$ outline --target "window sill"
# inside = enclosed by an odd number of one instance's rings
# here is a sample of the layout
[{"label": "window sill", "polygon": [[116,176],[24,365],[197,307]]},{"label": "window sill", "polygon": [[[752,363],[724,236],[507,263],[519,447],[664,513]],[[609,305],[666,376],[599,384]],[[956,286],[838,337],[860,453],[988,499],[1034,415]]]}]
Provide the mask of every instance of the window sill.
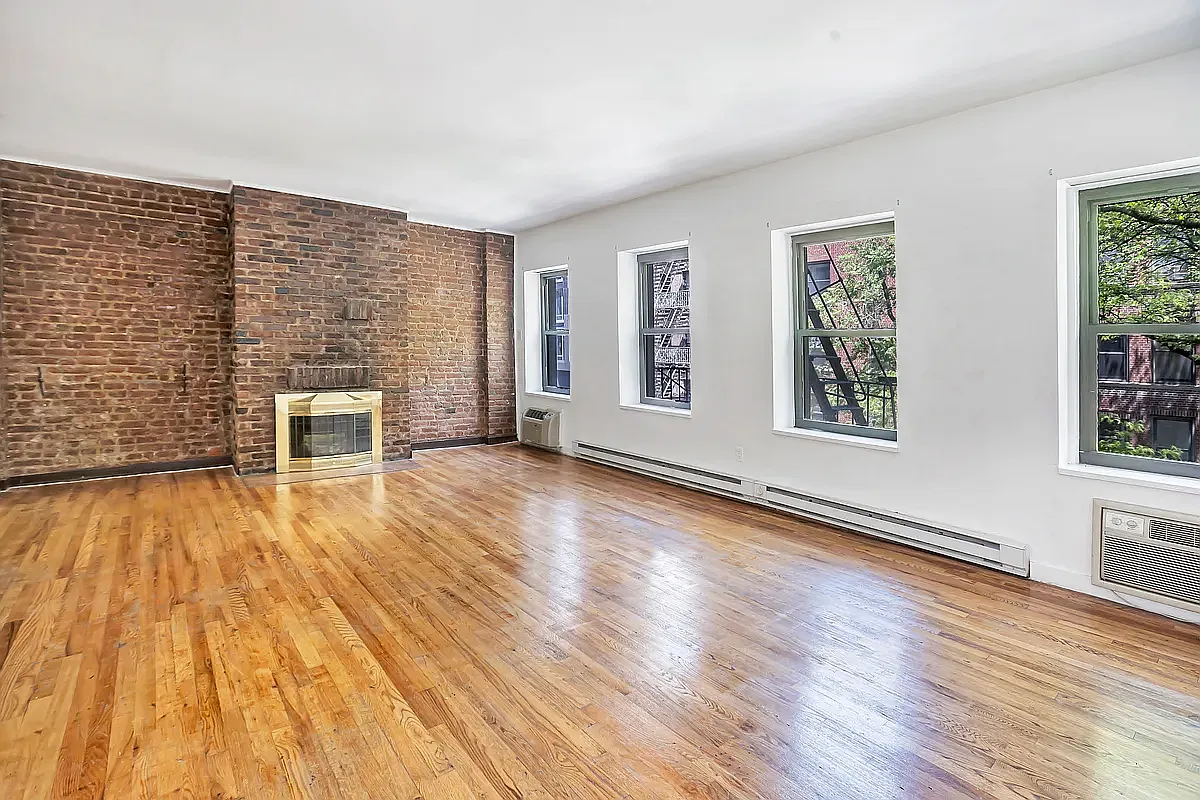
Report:
[{"label": "window sill", "polygon": [[1122,484],[1189,493],[1200,494],[1200,480],[1181,476],[1163,475],[1135,470],[1131,470],[1077,463],[1059,464],[1058,472],[1063,475]]},{"label": "window sill", "polygon": [[562,394],[550,392],[530,390],[526,390],[524,394],[529,397],[534,397],[551,399],[563,402],[570,402],[571,396],[570,394]]},{"label": "window sill", "polygon": [[827,442],[873,450],[888,452],[898,452],[898,441],[842,434],[817,430],[797,428],[774,428],[773,433],[781,436]]},{"label": "window sill", "polygon": [[621,403],[620,408],[628,410],[633,410],[678,417],[691,418],[691,409],[675,408],[642,403],[630,404]]}]

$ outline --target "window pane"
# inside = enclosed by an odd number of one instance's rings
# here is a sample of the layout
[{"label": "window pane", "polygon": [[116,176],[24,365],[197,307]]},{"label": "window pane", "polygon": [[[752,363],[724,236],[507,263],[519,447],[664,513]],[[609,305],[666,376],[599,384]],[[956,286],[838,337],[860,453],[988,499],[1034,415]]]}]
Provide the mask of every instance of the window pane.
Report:
[{"label": "window pane", "polygon": [[560,275],[545,277],[543,286],[544,290],[545,316],[544,324],[546,330],[569,330],[568,280],[566,275]]},{"label": "window pane", "polygon": [[549,391],[570,392],[570,369],[569,336],[556,334],[545,334],[544,339],[543,355],[544,361],[544,389]]},{"label": "window pane", "polygon": [[1101,205],[1097,214],[1098,309],[1100,323],[1190,323],[1200,321],[1200,192]]},{"label": "window pane", "polygon": [[[1196,462],[1192,431],[1200,412],[1200,403],[1195,395],[1171,389],[1141,385],[1120,387],[1106,386],[1100,388],[1097,427],[1098,452],[1131,455],[1170,461]],[[1159,414],[1170,415],[1166,422]]]},{"label": "window pane", "polygon": [[1098,340],[1098,376],[1100,380],[1127,380],[1128,366],[1128,336],[1118,335],[1120,336],[1100,336]]},{"label": "window pane", "polygon": [[[1127,336],[1127,366],[1125,375],[1106,380],[1104,372],[1099,373],[1097,427],[1098,451],[1174,461],[1195,461],[1195,451],[1190,434],[1200,413],[1200,392],[1192,382],[1173,384],[1159,381],[1168,365],[1176,375],[1194,375],[1194,361],[1167,348],[1178,345],[1180,337]],[[1097,347],[1112,346],[1101,337]],[[1193,366],[1182,368],[1180,359]],[[1116,354],[1099,353],[1102,360],[1107,356]]]},{"label": "window pane", "polygon": [[862,239],[807,245],[803,249],[807,272],[808,312],[807,326],[816,329],[879,329],[894,328],[896,323],[895,243],[893,234]]},{"label": "window pane", "polygon": [[643,335],[644,363],[643,389],[646,397],[684,404],[690,403],[690,335],[685,333]]},{"label": "window pane", "polygon": [[643,277],[649,297],[649,307],[646,311],[645,327],[664,328],[690,328],[689,295],[690,272],[688,259],[684,257],[666,261],[645,263]]},{"label": "window pane", "polygon": [[894,430],[896,426],[896,344],[894,339],[871,339],[860,337],[817,336],[804,338],[801,357],[808,393],[804,418],[811,420]]}]

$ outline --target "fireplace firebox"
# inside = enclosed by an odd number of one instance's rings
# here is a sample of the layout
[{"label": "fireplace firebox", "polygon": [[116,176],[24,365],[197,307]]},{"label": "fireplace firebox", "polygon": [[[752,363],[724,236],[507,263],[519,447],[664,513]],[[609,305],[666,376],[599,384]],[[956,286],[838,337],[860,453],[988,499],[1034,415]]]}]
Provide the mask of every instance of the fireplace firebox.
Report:
[{"label": "fireplace firebox", "polygon": [[276,469],[279,473],[354,466],[382,461],[382,392],[325,392],[276,395]]}]

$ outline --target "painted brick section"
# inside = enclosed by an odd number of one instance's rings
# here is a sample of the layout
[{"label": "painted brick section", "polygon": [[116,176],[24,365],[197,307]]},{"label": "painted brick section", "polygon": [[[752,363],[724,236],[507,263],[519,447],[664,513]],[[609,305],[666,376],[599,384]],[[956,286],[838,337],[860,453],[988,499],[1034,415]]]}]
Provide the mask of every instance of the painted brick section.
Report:
[{"label": "painted brick section", "polygon": [[[370,365],[370,388],[384,391],[384,458],[394,459],[410,455],[407,355],[407,218],[400,212],[235,186],[233,194],[234,341],[235,461],[241,473],[274,469],[274,394],[287,392],[287,367],[304,366]],[[347,301],[365,301],[373,308],[368,319],[347,319]]]},{"label": "painted brick section", "polygon": [[486,304],[488,429],[486,434],[489,439],[508,437],[516,434],[515,365],[514,340],[514,237],[487,232],[484,236],[485,244],[485,282]]},{"label": "painted brick section", "polygon": [[486,347],[484,316],[484,233],[409,223],[409,262],[410,402],[413,442],[487,436]]},{"label": "painted brick section", "polygon": [[225,194],[17,163],[0,161],[0,195],[4,401],[7,475],[16,476],[76,469],[177,461],[228,454],[226,426],[230,367],[228,200]]}]

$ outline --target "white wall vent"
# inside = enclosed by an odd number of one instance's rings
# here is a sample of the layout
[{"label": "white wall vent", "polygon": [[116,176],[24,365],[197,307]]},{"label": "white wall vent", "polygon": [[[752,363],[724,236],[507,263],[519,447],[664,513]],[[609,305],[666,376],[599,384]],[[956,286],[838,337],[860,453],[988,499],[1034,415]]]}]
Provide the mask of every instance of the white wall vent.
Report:
[{"label": "white wall vent", "polygon": [[1200,518],[1133,505],[1098,499],[1094,501],[1093,528],[1093,557],[1092,580],[1095,585],[1120,593],[1124,592],[1200,613]]},{"label": "white wall vent", "polygon": [[521,422],[520,441],[526,444],[555,451],[560,451],[560,412],[554,410],[534,408],[528,408],[523,413]]},{"label": "white wall vent", "polygon": [[804,517],[1025,577],[1029,572],[1027,552],[1023,545],[971,532],[952,530],[926,522],[801,493],[763,483],[582,442],[575,442],[576,455],[580,458],[697,489],[773,508]]}]

